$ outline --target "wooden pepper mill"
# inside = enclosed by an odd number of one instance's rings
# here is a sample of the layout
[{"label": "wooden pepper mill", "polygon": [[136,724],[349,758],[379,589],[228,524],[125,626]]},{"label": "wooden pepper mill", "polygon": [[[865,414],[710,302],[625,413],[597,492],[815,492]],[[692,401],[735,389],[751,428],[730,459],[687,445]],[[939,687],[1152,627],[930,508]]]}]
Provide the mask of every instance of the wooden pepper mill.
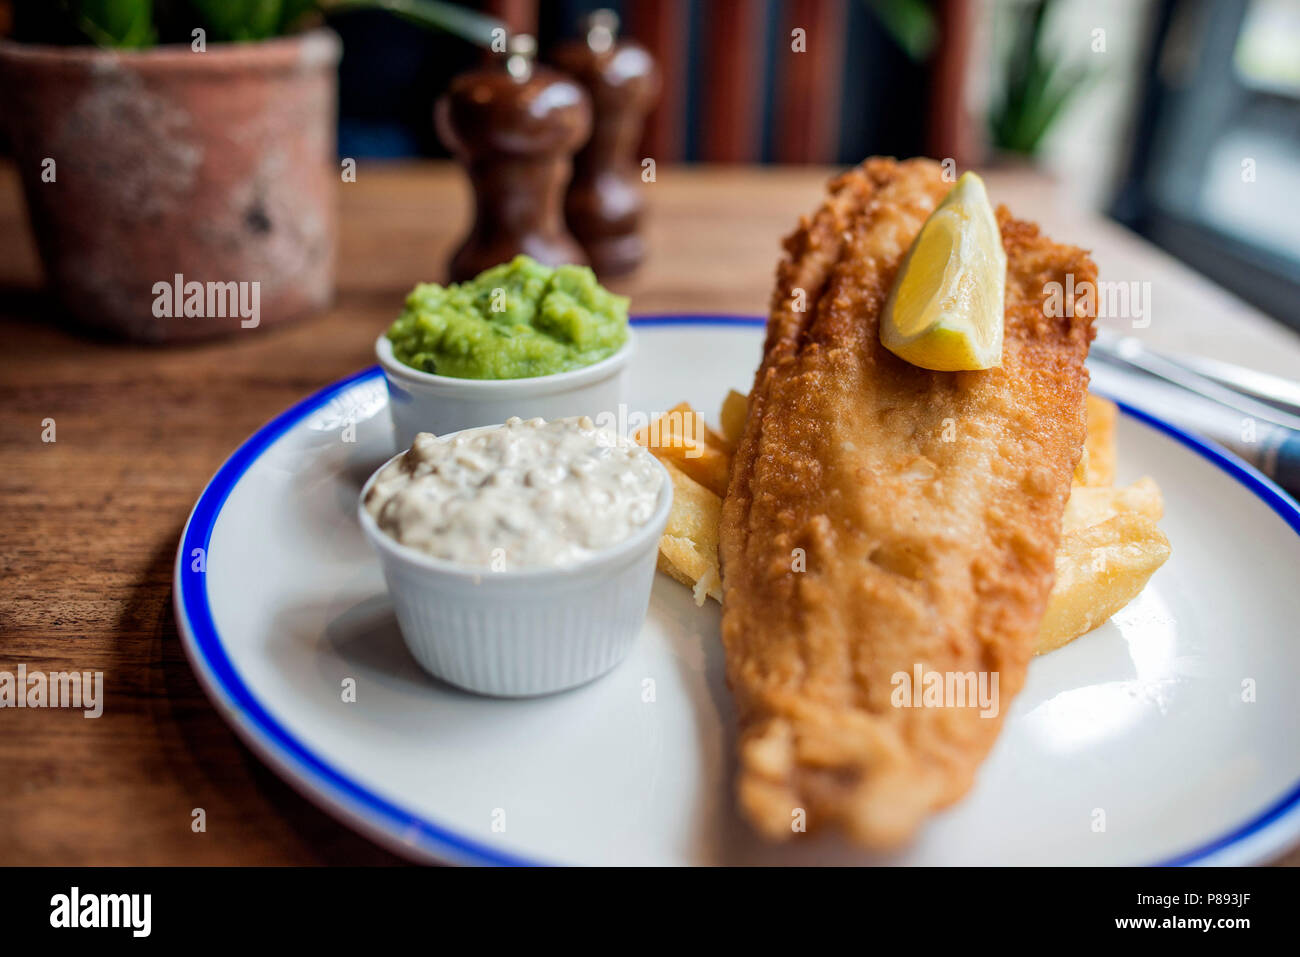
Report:
[{"label": "wooden pepper mill", "polygon": [[509,38],[506,54],[485,67],[456,76],[435,107],[436,128],[443,141],[466,168],[475,194],[475,218],[472,230],[450,262],[450,281],[464,281],[523,252],[545,265],[588,264],[586,254],[565,225],[563,210],[565,190],[571,178],[573,154],[586,142],[592,125],[588,94],[573,79],[534,63],[536,45],[532,36],[520,33]]},{"label": "wooden pepper mill", "polygon": [[659,96],[660,78],[654,59],[642,45],[618,37],[619,19],[612,10],[597,10],[586,18],[584,36],[557,47],[551,59],[556,66],[578,79],[591,95],[595,117],[592,137],[576,159],[575,174],[566,199],[566,214],[569,227],[583,244],[596,271],[604,277],[632,271],[644,258],[645,244],[639,232],[644,203],[640,161],[636,153],[646,118]]}]

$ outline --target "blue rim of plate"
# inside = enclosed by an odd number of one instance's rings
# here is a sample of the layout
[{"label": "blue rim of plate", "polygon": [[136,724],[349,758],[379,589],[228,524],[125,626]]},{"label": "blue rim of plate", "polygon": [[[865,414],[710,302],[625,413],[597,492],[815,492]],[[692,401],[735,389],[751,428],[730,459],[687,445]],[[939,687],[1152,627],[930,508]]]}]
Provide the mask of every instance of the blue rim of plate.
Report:
[{"label": "blue rim of plate", "polygon": [[[260,755],[294,783],[380,843],[399,851],[417,850],[430,858],[458,863],[524,866],[542,863],[511,855],[459,834],[403,808],[351,779],[301,742],[266,711],[235,670],[217,632],[207,594],[205,573],[189,571],[189,558],[198,548],[206,558],[212,532],[227,498],[248,469],[277,440],[307,416],[358,383],[383,376],[380,367],[372,366],[322,389],[275,417],[246,440],[219,469],[202,493],[186,525],[177,554],[174,579],[176,611],[188,657],[213,702],[246,741]],[[1125,414],[1169,436],[1220,468],[1259,498],[1300,535],[1300,507],[1282,489],[1243,460],[1127,403],[1116,401]],[[1182,866],[1196,863],[1254,836],[1300,807],[1299,781],[1285,796],[1233,831],[1153,866]],[[763,326],[767,320],[758,317],[720,314],[699,315],[636,316],[631,322],[639,328],[678,326]]]}]

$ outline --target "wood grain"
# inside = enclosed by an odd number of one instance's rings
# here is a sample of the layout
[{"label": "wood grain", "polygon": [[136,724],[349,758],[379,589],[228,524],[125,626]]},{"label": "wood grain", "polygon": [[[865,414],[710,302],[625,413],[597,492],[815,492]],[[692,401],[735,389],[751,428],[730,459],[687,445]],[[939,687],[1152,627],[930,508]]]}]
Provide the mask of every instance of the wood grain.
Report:
[{"label": "wood grain", "polygon": [[[335,822],[285,785],[239,742],[206,699],[182,653],[171,608],[171,567],[183,523],[203,486],[227,455],[256,428],[305,394],[372,362],[370,345],[415,281],[438,274],[467,221],[467,189],[453,167],[432,164],[361,168],[356,183],[341,185],[342,236],[337,303],[327,314],[283,329],[243,331],[223,341],[163,350],[92,339],[63,327],[45,296],[12,169],[0,166],[0,650],[0,669],[104,671],[106,703],[99,720],[60,710],[0,710],[0,864],[184,864],[393,863],[396,859]],[[680,168],[662,165],[650,199],[650,260],[640,274],[617,285],[641,312],[764,313],[781,237],[819,200],[828,169]],[[1069,240],[1091,245],[1104,273],[1109,260],[1128,265],[1167,291],[1183,331],[1153,322],[1152,337],[1211,343],[1214,354],[1281,370],[1300,367],[1300,349],[1293,337],[1112,225],[1067,208],[1053,184],[1021,172],[991,176],[990,193]],[[207,811],[207,833],[191,832],[192,809]],[[42,419],[56,419],[57,442],[41,442]]]}]

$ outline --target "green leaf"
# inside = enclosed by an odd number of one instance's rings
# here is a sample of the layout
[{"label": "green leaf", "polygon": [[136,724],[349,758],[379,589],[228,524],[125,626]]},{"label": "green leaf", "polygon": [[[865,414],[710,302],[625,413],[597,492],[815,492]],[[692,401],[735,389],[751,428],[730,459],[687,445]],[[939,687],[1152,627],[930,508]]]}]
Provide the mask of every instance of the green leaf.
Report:
[{"label": "green leaf", "polygon": [[1065,107],[1097,73],[1077,68],[1045,91],[1026,120],[1026,133],[1028,142],[1032,144],[1032,151],[1036,151],[1041,145],[1047,133]]},{"label": "green leaf", "polygon": [[260,40],[279,35],[283,17],[283,0],[188,0],[188,4],[197,15],[200,22],[196,25],[205,28],[208,42],[232,42]]},{"label": "green leaf", "polygon": [[166,25],[185,25],[185,36],[195,27],[204,28],[209,42],[242,42],[263,40],[290,32],[307,13],[355,9],[378,9],[393,13],[427,28],[438,29],[485,47],[491,44],[495,31],[505,27],[500,20],[442,0],[33,0],[51,5],[38,16],[25,17],[25,22],[43,24],[47,33],[62,35],[70,29],[99,45],[109,47],[140,47],[152,45],[157,40],[156,18]]},{"label": "green leaf", "polygon": [[76,0],[67,7],[71,19],[82,33],[94,43],[102,47],[135,48],[150,46],[154,41],[152,0]]},{"label": "green leaf", "polygon": [[1045,49],[1045,24],[1052,0],[1040,0],[1028,16],[1017,19],[1005,64],[1005,80],[1002,100],[990,113],[989,126],[995,145],[1002,149],[1031,155],[1037,152],[1067,103],[1096,75],[1095,71],[1077,67],[1067,69],[1061,51]]},{"label": "green leaf", "polygon": [[936,18],[927,0],[866,0],[866,4],[886,31],[913,61],[923,61],[930,55],[938,39],[938,29]]},{"label": "green leaf", "polygon": [[446,32],[483,47],[491,46],[494,31],[506,28],[500,20],[457,5],[436,0],[319,0],[319,7],[326,13],[351,9],[381,9],[398,15],[421,26]]}]

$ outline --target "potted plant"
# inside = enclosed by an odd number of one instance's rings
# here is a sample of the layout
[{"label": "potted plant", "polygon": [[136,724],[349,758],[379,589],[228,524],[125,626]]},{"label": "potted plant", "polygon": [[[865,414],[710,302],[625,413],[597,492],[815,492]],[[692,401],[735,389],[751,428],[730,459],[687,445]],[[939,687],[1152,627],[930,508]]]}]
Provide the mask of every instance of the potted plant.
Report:
[{"label": "potted plant", "polygon": [[989,123],[993,146],[1003,157],[1032,158],[1038,155],[1048,134],[1067,105],[1097,74],[1080,65],[1069,65],[1066,57],[1048,42],[1045,26],[1053,8],[1053,0],[1032,0],[1025,11],[1017,11],[1004,64],[1004,80],[1001,98],[991,112]]},{"label": "potted plant", "polygon": [[9,100],[4,115],[47,280],[64,310],[86,325],[138,340],[173,342],[268,326],[319,310],[332,299],[336,230],[335,189],[341,175],[335,152],[336,84],[340,45],[336,34],[320,26],[320,12],[343,7],[380,7],[487,45],[498,21],[431,0],[42,0],[18,4],[14,41],[0,41],[0,84]]}]

